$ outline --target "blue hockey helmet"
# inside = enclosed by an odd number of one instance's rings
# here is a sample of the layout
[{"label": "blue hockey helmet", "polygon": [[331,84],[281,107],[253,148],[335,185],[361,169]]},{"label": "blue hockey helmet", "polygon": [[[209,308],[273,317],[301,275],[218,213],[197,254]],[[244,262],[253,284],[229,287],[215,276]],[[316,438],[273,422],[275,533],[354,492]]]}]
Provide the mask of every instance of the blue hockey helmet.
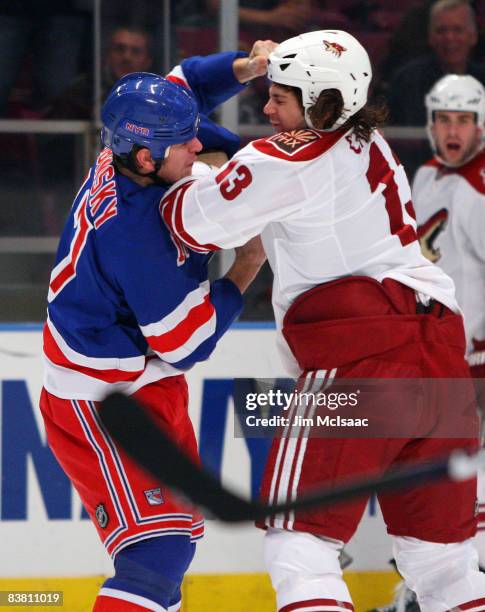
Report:
[{"label": "blue hockey helmet", "polygon": [[115,155],[124,156],[129,154],[135,144],[149,149],[154,159],[164,159],[168,154],[170,145],[186,142],[194,138],[197,133],[199,118],[197,104],[191,92],[184,87],[155,74],[143,72],[136,72],[125,75],[117,82],[109,94],[103,106],[101,115],[103,124],[101,136],[103,145],[110,148]]}]

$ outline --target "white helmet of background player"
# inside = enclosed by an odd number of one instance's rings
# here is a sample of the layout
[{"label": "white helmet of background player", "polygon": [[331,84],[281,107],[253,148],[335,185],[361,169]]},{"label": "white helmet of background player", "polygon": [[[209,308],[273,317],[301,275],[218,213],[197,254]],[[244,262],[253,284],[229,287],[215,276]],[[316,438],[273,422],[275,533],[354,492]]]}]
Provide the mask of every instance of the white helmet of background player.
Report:
[{"label": "white helmet of background player", "polygon": [[[459,75],[449,74],[437,81],[425,98],[425,103],[427,111],[427,132],[430,143],[434,152],[437,153],[437,147],[435,139],[431,129],[434,122],[434,113],[440,111],[473,112],[476,117],[476,125],[483,130],[485,121],[485,90],[482,84],[471,75]],[[444,163],[446,164],[445,160],[439,159]]]},{"label": "white helmet of background player", "polygon": [[372,76],[371,64],[366,50],[355,38],[346,32],[338,30],[321,30],[307,33],[291,38],[283,42],[270,54],[268,64],[268,77],[273,83],[296,87],[301,90],[306,122],[309,127],[313,127],[308,111],[323,90],[336,88],[342,94],[344,110],[341,116],[330,129],[335,129],[362,108],[366,104],[368,89]]}]

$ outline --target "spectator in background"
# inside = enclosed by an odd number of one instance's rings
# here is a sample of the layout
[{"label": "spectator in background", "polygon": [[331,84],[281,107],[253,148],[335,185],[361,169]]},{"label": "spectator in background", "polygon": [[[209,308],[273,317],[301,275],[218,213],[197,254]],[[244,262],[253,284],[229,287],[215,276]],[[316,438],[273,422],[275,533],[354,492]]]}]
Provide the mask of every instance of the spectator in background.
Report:
[{"label": "spectator in background", "polygon": [[[269,28],[277,28],[289,32],[299,32],[310,16],[310,0],[240,0],[239,5],[239,20],[242,28],[247,28],[252,30],[256,27],[262,27],[267,32]],[[219,10],[220,0],[206,0],[206,5],[209,13],[215,13]]]},{"label": "spectator in background", "polygon": [[392,123],[399,125],[411,125],[420,126],[426,122],[425,110],[422,101],[425,95],[439,78],[448,73],[461,74],[470,74],[480,81],[485,83],[485,67],[472,61],[471,56],[478,39],[477,26],[473,8],[467,0],[439,0],[431,6],[429,18],[428,42],[431,49],[430,53],[403,66],[395,75],[391,82],[388,97]]},{"label": "spectator in background", "polygon": [[[312,0],[239,0],[239,47],[246,51],[250,49],[251,41],[255,38],[270,38],[275,41],[279,41],[305,29],[312,15]],[[267,120],[262,110],[267,97],[267,87],[263,80],[259,82],[253,82],[239,98],[239,121],[243,124],[267,124]],[[216,23],[220,6],[220,0],[205,0],[206,15]]]},{"label": "spectator in background", "polygon": [[[141,27],[124,25],[115,28],[111,33],[105,55],[105,61],[102,72],[102,96],[103,100],[116,81],[126,74],[139,71],[148,71],[152,68],[153,59],[151,35]],[[91,119],[93,115],[94,103],[94,76],[90,73],[80,76],[72,82],[54,102],[48,114],[48,118],[63,119]]]},{"label": "spectator in background", "polygon": [[78,73],[81,56],[81,49],[87,22],[86,15],[75,10],[72,0],[13,0],[1,3],[0,12],[0,116],[7,115],[7,104],[16,80],[26,57],[31,56],[31,70],[32,88],[31,99],[27,101],[28,110],[41,114],[61,91]]}]

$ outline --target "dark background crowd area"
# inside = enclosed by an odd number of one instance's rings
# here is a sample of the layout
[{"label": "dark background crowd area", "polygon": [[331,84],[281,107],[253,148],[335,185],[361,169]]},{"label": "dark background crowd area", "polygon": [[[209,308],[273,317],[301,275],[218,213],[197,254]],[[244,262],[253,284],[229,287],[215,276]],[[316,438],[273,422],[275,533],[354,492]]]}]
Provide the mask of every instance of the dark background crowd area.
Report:
[{"label": "dark background crowd area", "polygon": [[[93,61],[93,0],[8,0],[0,4],[0,116],[6,118],[93,119],[94,72]],[[393,98],[402,93],[402,69],[415,63],[416,68],[421,66],[419,61],[437,54],[429,44],[428,20],[430,0],[276,0],[239,0],[240,49],[249,50],[255,38],[283,40],[297,33],[318,29],[344,29],[352,33],[368,50],[374,68],[373,95],[385,95],[391,106],[391,123],[398,125],[422,125],[422,121],[412,123]],[[120,65],[118,72],[132,68],[163,72],[163,32],[164,6],[170,6],[170,61],[175,63],[187,56],[215,52],[219,43],[218,24],[219,0],[140,0],[129,2],[115,0],[101,4],[102,42],[102,94],[107,92],[118,76],[111,66],[115,60]],[[470,2],[475,12],[479,35],[478,43],[468,50],[463,43],[463,52],[485,78],[485,0]],[[241,123],[265,123],[259,107],[249,105],[244,116],[244,103]],[[112,41],[113,34],[125,28],[133,35],[127,41]],[[415,71],[414,78],[418,82],[422,77]]]},{"label": "dark background crowd area", "polygon": [[[73,195],[99,143],[95,101],[95,0],[6,0],[0,4],[0,120],[39,120],[48,127],[42,133],[15,128],[0,128],[0,252],[0,292],[1,298],[0,320],[42,319],[46,288],[55,248],[43,245],[39,251],[29,243],[15,243],[10,254],[4,239],[58,237]],[[422,129],[415,137],[399,138],[389,136],[411,179],[417,166],[431,155],[424,133],[425,116],[424,95],[445,72],[471,73],[485,84],[485,0],[470,2],[470,6],[451,8],[442,24],[439,14],[433,36],[430,29],[430,7],[437,2],[421,0],[239,0],[239,48],[249,51],[254,39],[284,40],[298,33],[319,29],[343,29],[352,33],[368,50],[374,69],[371,99],[384,98],[390,109],[389,126],[414,126]],[[219,50],[219,0],[103,0],[100,6],[100,96],[102,101],[116,80],[127,73],[141,70],[162,73],[168,64],[173,66],[185,57]],[[239,97],[239,121],[243,142],[271,131],[262,110],[267,94],[267,82],[260,78]],[[265,272],[249,294],[245,319],[271,319],[269,271]],[[58,121],[88,121],[88,131],[62,130]],[[164,22],[168,6],[170,19],[169,29]],[[86,146],[86,134],[90,134],[90,145]],[[32,298],[25,300],[26,290]],[[169,31],[170,41],[163,35]]]}]

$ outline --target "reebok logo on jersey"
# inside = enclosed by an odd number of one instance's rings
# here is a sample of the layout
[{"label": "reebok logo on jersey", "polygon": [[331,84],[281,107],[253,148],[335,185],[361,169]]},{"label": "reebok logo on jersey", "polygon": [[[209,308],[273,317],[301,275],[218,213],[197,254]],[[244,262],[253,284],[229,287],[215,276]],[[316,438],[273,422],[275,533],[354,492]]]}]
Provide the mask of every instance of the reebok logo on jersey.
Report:
[{"label": "reebok logo on jersey", "polygon": [[160,505],[164,503],[163,497],[160,488],[156,488],[154,489],[145,490],[144,492],[145,496],[149,505]]},{"label": "reebok logo on jersey", "polygon": [[294,130],[287,132],[281,132],[268,139],[274,146],[288,155],[293,155],[313,142],[319,139],[319,135],[316,131],[302,129],[300,130]]},{"label": "reebok logo on jersey", "polygon": [[323,42],[325,46],[325,51],[328,51],[332,53],[338,57],[341,57],[342,53],[346,51],[347,49],[341,45],[337,43],[324,40]]},{"label": "reebok logo on jersey", "polygon": [[109,520],[109,516],[105,508],[104,504],[101,503],[96,507],[95,512],[96,519],[100,527],[100,528],[104,529],[108,524]]}]

